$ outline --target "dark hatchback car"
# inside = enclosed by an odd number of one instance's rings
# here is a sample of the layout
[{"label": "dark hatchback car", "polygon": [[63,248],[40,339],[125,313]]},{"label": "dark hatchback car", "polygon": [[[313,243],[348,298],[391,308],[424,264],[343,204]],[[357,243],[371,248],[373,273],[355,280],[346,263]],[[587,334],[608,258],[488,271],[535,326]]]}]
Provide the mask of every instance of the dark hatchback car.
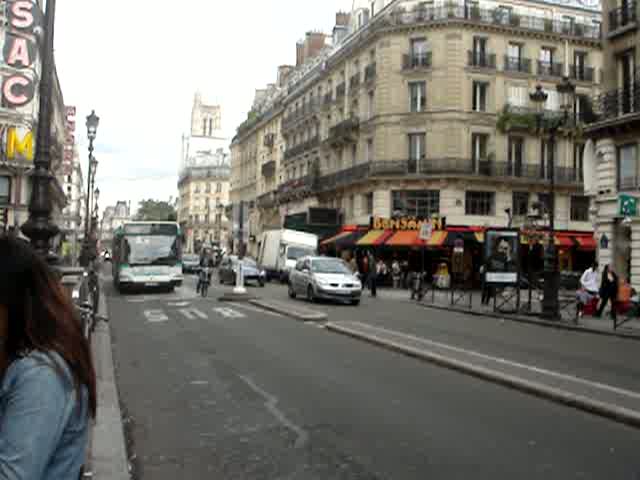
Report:
[{"label": "dark hatchback car", "polygon": [[[238,271],[238,266],[240,261],[237,256],[225,256],[222,260],[219,266],[218,271],[219,280],[221,284],[227,283],[231,284],[235,284]],[[242,268],[245,282],[257,282],[262,287],[264,287],[266,276],[265,272],[259,269],[254,259],[245,257],[242,261]]]},{"label": "dark hatchback car", "polygon": [[199,269],[199,256],[191,254],[185,254],[182,259],[182,263],[183,267],[182,266],[183,273],[197,273]]}]

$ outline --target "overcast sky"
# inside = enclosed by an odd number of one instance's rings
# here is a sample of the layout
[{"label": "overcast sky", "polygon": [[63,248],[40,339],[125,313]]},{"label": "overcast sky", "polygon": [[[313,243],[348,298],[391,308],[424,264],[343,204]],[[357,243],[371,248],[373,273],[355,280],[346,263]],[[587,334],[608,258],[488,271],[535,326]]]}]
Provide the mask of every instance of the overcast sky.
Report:
[{"label": "overcast sky", "polygon": [[100,118],[95,155],[99,162],[96,180],[101,191],[100,209],[119,200],[130,200],[135,207],[142,198],[166,199],[177,194],[177,172],[181,151],[181,135],[188,132],[194,91],[200,89],[204,96],[220,103],[223,111],[223,127],[231,136],[250,108],[255,89],[275,81],[277,65],[295,63],[295,42],[309,30],[322,30],[330,34],[338,10],[351,10],[352,0],[238,0],[230,1],[208,0],[154,0],[68,0],[57,3],[56,28],[56,60],[65,102],[78,108],[76,134],[86,175],[86,137],[85,118],[93,108]]}]

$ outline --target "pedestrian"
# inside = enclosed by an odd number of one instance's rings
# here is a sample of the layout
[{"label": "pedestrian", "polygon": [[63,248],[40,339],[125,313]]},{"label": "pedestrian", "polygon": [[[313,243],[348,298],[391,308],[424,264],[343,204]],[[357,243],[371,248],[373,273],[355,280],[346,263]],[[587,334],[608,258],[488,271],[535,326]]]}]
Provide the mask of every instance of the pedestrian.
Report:
[{"label": "pedestrian", "polygon": [[78,479],[87,453],[90,418],[95,418],[97,403],[95,372],[88,343],[84,337],[71,300],[52,270],[32,249],[30,245],[8,236],[0,236],[0,264],[2,268],[0,279],[0,478],[40,480],[51,479]]},{"label": "pedestrian", "polygon": [[605,309],[608,302],[611,304],[611,317],[615,320],[617,315],[616,314],[618,290],[619,285],[617,276],[611,267],[607,265],[603,271],[600,289],[600,296],[601,300],[600,305],[596,314],[596,317],[600,317]]},{"label": "pedestrian", "polygon": [[369,288],[369,259],[368,254],[365,253],[365,254],[362,259],[361,272],[361,280],[365,288]]},{"label": "pedestrian", "polygon": [[353,274],[356,275],[358,274],[358,267],[356,257],[353,253],[349,262],[349,266]]},{"label": "pedestrian", "polygon": [[400,264],[398,260],[394,259],[392,263],[391,270],[392,275],[393,287],[394,289],[398,289],[400,287],[401,277],[401,273],[402,275]]},{"label": "pedestrian", "polygon": [[375,257],[372,252],[368,252],[368,256],[369,274],[368,280],[370,292],[372,297],[377,297],[377,278],[378,274],[376,262]]},{"label": "pedestrian", "polygon": [[[584,310],[584,306],[586,305],[598,296],[599,287],[598,284],[598,262],[594,261],[592,265],[586,270],[583,273],[580,280],[581,289],[577,293],[577,308],[578,318],[582,317]],[[605,267],[605,271],[607,271],[607,267]]]}]

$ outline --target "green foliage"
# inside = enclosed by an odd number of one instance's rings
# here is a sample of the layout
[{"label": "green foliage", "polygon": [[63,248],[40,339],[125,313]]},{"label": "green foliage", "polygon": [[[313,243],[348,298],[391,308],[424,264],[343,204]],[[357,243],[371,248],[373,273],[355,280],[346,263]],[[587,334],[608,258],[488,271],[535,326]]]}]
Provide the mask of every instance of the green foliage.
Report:
[{"label": "green foliage", "polygon": [[535,132],[536,128],[536,116],[532,113],[518,113],[510,111],[509,106],[505,105],[497,120],[496,127],[502,133],[507,133],[512,130],[524,130],[530,132]]},{"label": "green foliage", "polygon": [[177,221],[177,213],[171,202],[150,199],[146,200],[142,200],[139,204],[138,210],[134,219],[141,221]]}]

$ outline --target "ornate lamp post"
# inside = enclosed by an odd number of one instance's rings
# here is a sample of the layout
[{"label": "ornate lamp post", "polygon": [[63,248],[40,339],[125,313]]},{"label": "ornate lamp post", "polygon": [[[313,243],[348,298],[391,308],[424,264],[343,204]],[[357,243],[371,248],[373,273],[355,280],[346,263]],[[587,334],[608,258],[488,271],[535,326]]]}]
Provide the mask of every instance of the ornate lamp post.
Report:
[{"label": "ornate lamp post", "polygon": [[87,175],[87,182],[85,212],[85,226],[84,239],[81,257],[81,265],[85,267],[89,265],[90,261],[96,256],[95,245],[90,237],[92,220],[92,209],[91,205],[92,201],[93,187],[95,180],[95,175],[98,163],[93,155],[94,149],[93,143],[97,135],[97,130],[100,120],[93,109],[91,113],[86,119],[87,137],[89,140],[88,153],[89,151],[89,165]]},{"label": "ornate lamp post", "polygon": [[560,318],[558,293],[560,285],[557,252],[555,242],[555,148],[557,131],[561,128],[569,126],[570,117],[569,113],[573,105],[573,97],[575,93],[575,85],[571,83],[568,77],[564,77],[562,82],[556,87],[561,96],[563,115],[558,119],[543,122],[544,106],[548,96],[543,90],[540,84],[536,85],[536,90],[530,94],[530,99],[536,107],[537,112],[536,117],[537,131],[541,138],[548,137],[551,147],[548,160],[548,169],[550,181],[549,186],[550,199],[548,207],[549,211],[549,240],[544,252],[544,296],[542,306],[542,317],[551,320],[556,320]]},{"label": "ornate lamp post", "polygon": [[40,53],[42,60],[41,76],[39,90],[39,112],[36,154],[34,160],[34,170],[32,178],[32,188],[29,207],[29,219],[21,228],[22,232],[30,239],[34,249],[44,257],[48,257],[50,261],[55,261],[55,256],[50,256],[50,240],[59,233],[59,229],[51,219],[51,215],[53,208],[51,196],[51,182],[53,177],[50,171],[51,166],[50,147],[51,118],[52,112],[51,99],[52,87],[54,32],[55,20],[56,0],[47,0],[43,36]]}]

